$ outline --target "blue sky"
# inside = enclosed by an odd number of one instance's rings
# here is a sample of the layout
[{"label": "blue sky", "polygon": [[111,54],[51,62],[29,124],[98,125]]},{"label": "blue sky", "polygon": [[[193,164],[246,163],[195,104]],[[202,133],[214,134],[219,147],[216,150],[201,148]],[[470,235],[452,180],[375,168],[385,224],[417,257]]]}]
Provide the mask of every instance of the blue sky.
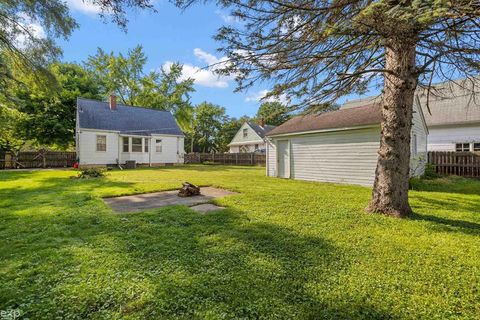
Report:
[{"label": "blue sky", "polygon": [[180,10],[166,1],[156,1],[156,8],[158,12],[141,11],[129,12],[128,17],[129,21],[127,33],[123,32],[119,27],[109,21],[105,22],[99,17],[97,8],[80,0],[66,0],[74,17],[80,26],[71,36],[68,40],[61,40],[57,41],[64,51],[63,60],[79,62],[85,61],[89,55],[93,55],[99,46],[106,51],[123,52],[138,45],[142,45],[148,58],[147,70],[160,68],[168,63],[177,62],[184,64],[185,77],[194,77],[196,91],[192,95],[192,103],[198,103],[204,101],[212,102],[226,108],[228,115],[238,117],[245,115],[253,116],[256,112],[260,103],[259,99],[270,89],[267,84],[257,84],[246,92],[234,93],[236,83],[227,77],[220,78],[208,70],[200,69],[223,58],[216,50],[221,44],[212,39],[220,25],[228,23],[234,23],[228,13],[211,4],[207,5],[196,5],[185,11]]}]

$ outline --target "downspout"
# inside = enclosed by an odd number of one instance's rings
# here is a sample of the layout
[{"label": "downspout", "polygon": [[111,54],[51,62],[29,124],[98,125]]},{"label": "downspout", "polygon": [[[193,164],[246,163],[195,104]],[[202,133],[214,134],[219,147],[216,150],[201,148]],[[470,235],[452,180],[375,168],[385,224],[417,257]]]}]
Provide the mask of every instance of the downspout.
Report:
[{"label": "downspout", "polygon": [[149,167],[151,167],[152,166],[151,159],[152,146],[151,141],[152,138],[151,137],[147,139],[149,155]]},{"label": "downspout", "polygon": [[120,136],[120,134],[117,134],[118,139],[117,140],[117,165],[120,170],[124,170],[123,169],[120,163],[120,151],[122,147],[123,149],[123,137]]}]

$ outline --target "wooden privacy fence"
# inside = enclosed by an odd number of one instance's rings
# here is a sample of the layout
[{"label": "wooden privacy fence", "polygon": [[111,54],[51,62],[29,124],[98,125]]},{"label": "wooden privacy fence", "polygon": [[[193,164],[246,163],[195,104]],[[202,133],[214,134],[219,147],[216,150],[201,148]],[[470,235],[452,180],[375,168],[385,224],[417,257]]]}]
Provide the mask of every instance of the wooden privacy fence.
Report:
[{"label": "wooden privacy fence", "polygon": [[8,169],[31,168],[49,168],[68,167],[72,167],[76,160],[76,152],[69,152],[49,151],[41,150],[39,151],[31,151],[14,153],[12,152],[0,152],[0,169]]},{"label": "wooden privacy fence", "polygon": [[216,164],[237,165],[252,165],[265,166],[266,160],[266,154],[250,153],[190,153],[185,155],[185,163],[198,163],[211,162]]},{"label": "wooden privacy fence", "polygon": [[480,178],[480,153],[466,152],[448,152],[432,151],[428,153],[428,163],[434,166],[437,173],[444,175],[456,175],[460,176],[469,177]]}]

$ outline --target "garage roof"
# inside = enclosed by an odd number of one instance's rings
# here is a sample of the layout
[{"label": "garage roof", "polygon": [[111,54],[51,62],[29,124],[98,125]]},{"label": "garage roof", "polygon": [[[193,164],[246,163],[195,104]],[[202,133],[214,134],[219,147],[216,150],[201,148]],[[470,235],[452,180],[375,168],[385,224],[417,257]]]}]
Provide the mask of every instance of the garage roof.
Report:
[{"label": "garage roof", "polygon": [[266,136],[271,136],[304,132],[322,130],[342,128],[347,128],[370,125],[381,123],[381,112],[379,104],[370,104],[368,105],[347,109],[342,109],[330,112],[319,114],[297,116],[293,118],[269,132]]}]

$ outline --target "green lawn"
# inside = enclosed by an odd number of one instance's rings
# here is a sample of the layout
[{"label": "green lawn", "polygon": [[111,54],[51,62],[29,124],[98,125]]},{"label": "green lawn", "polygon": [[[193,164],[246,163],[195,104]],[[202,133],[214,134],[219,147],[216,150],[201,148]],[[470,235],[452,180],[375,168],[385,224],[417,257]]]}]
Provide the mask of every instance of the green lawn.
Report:
[{"label": "green lawn", "polygon": [[[0,310],[19,309],[28,319],[196,319],[294,319],[418,319],[477,318],[480,312],[480,182],[462,179],[449,179],[414,182],[410,200],[415,212],[412,218],[404,220],[362,213],[370,197],[369,188],[266,178],[262,168],[207,166],[187,166],[109,172],[107,178],[87,180],[70,179],[71,171],[0,172]],[[185,207],[178,206],[115,216],[100,197],[178,188],[182,181],[227,188],[241,193],[216,201],[229,209],[202,216]]]}]

